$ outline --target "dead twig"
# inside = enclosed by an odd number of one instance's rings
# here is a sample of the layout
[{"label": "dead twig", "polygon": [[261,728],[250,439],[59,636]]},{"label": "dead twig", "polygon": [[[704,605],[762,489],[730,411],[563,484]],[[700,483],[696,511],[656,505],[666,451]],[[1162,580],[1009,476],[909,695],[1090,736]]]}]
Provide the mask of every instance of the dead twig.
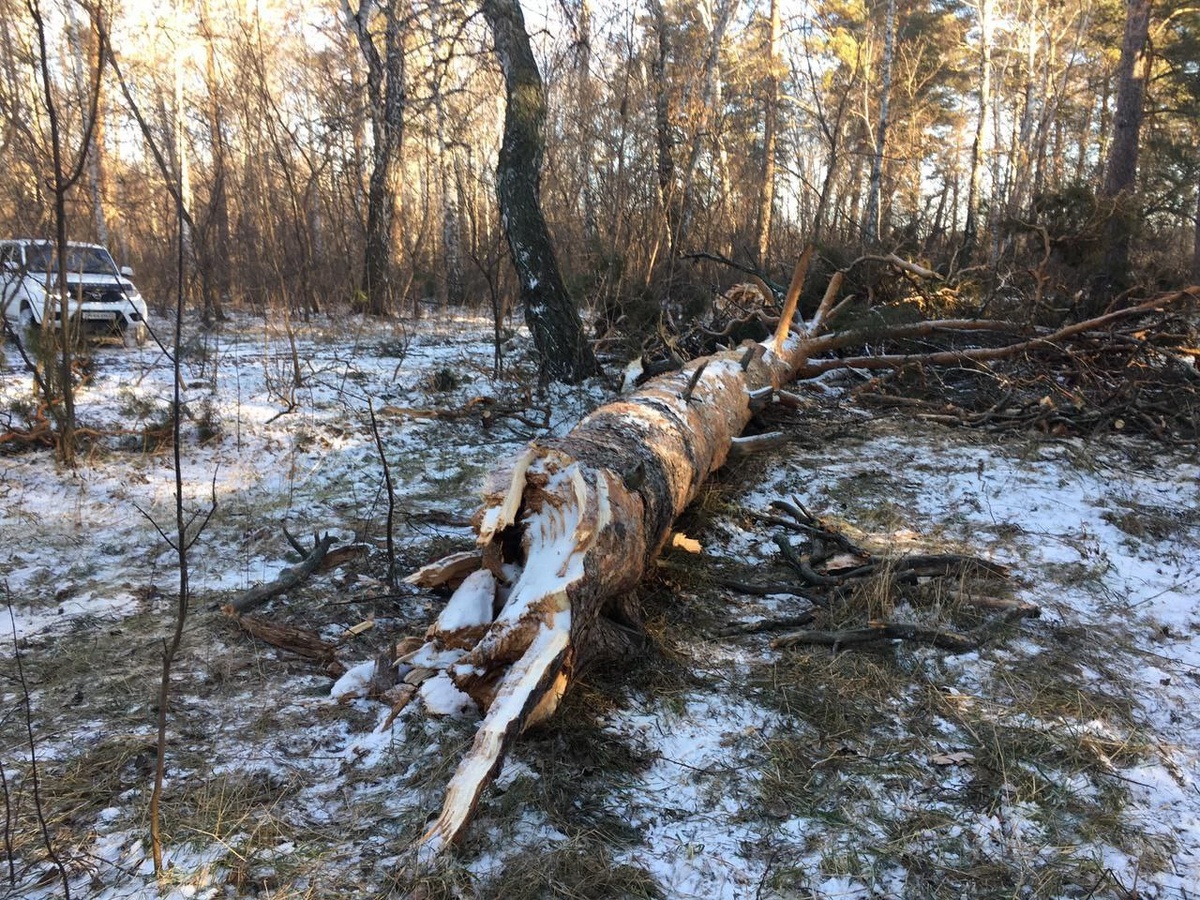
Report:
[{"label": "dead twig", "polygon": [[[5,588],[6,607],[9,615],[17,677],[21,692],[21,702],[30,760],[30,780],[35,812],[43,844],[48,858],[57,871],[62,883],[65,900],[71,900],[70,883],[66,869],[53,844],[43,807],[37,749],[33,726],[30,696],[24,671],[21,648],[10,596]],[[12,856],[10,847],[9,856],[11,873]],[[6,844],[10,838],[6,827]]]},{"label": "dead twig", "polygon": [[774,337],[774,349],[776,353],[780,353],[790,331],[811,260],[814,253],[814,245],[808,244],[803,252],[793,272],[792,278]]},{"label": "dead twig", "polygon": [[395,590],[396,583],[394,533],[394,524],[396,501],[391,472],[372,402],[368,399],[369,420],[382,469],[387,497],[386,536],[387,569],[386,582],[389,588]]},{"label": "dead twig", "polygon": [[771,648],[779,649],[802,644],[828,645],[835,649],[887,640],[904,640],[927,644],[954,653],[963,653],[977,650],[997,636],[1004,627],[1025,618],[1040,616],[1040,607],[1028,603],[1017,605],[965,632],[911,623],[872,622],[867,627],[834,631],[800,631],[779,636],[771,642]]},{"label": "dead twig", "polygon": [[809,624],[816,618],[816,610],[811,610],[799,615],[782,617],[764,620],[754,623],[728,626],[715,632],[714,637],[729,637],[754,634],[804,626]]}]

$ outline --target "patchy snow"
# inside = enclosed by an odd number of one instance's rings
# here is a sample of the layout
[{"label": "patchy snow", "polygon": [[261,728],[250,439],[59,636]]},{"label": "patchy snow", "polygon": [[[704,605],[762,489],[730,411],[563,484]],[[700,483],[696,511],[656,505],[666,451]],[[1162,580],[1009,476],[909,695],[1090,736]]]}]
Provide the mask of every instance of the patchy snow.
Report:
[{"label": "patchy snow", "polygon": [[421,684],[419,692],[421,700],[426,710],[432,715],[447,716],[463,716],[470,712],[478,713],[478,708],[473,700],[456,686],[447,673],[440,672]]},{"label": "patchy snow", "polygon": [[334,684],[330,690],[330,696],[335,700],[339,700],[345,697],[359,697],[364,696],[371,680],[375,666],[374,661],[367,661],[349,668]]},{"label": "patchy snow", "polygon": [[488,569],[481,569],[470,574],[454,593],[438,617],[436,623],[436,629],[443,633],[484,625],[491,623],[496,592],[496,579]]},{"label": "patchy snow", "polygon": [[[482,621],[489,590],[477,582],[454,601],[388,585],[383,540],[388,501],[367,407],[373,406],[395,484],[398,569],[412,569],[474,540],[465,525],[486,474],[518,456],[528,440],[564,433],[604,396],[600,386],[550,388],[548,430],[500,416],[487,427],[464,411],[475,397],[517,397],[517,383],[492,378],[488,321],[453,316],[400,328],[352,318],[298,328],[294,359],[287,333],[246,317],[222,334],[189,336],[184,461],[186,515],[197,524],[217,505],[190,553],[193,604],[174,683],[166,806],[171,874],[160,889],[151,877],[145,827],[162,638],[169,636],[178,585],[175,555],[150,520],[173,537],[173,472],[161,441],[173,380],[160,351],[101,346],[78,401],[81,424],[103,435],[75,473],[59,469],[43,450],[7,454],[0,463],[0,575],[10,610],[0,621],[5,713],[0,756],[19,814],[16,897],[61,896],[32,826],[22,683],[15,677],[14,631],[24,667],[42,784],[76,895],[96,898],[379,895],[391,890],[473,737],[477,713],[444,673],[422,684],[422,700],[451,718],[430,720],[413,705],[398,716],[362,696],[382,645],[423,631],[438,616],[460,628]],[[875,657],[813,656],[817,682],[831,686],[886,664],[897,680],[865,724],[836,716],[835,702],[804,709],[779,702],[786,670],[764,635],[729,640],[689,636],[676,650],[697,680],[665,691],[634,683],[578,745],[554,736],[554,721],[519,742],[456,856],[470,878],[449,893],[480,896],[524,854],[567,853],[604,833],[606,813],[627,829],[607,849],[612,865],[643,872],[666,898],[929,896],[938,880],[1004,873],[995,895],[1034,896],[1054,876],[1062,896],[1129,896],[1185,900],[1200,881],[1200,464],[1195,453],[1116,439],[1093,443],[887,426],[847,408],[839,439],[813,442],[721,484],[727,506],[704,537],[705,549],[761,567],[774,555],[769,532],[748,516],[787,496],[860,530],[873,547],[962,547],[1013,567],[1013,596],[1041,604],[1043,615],[1000,644],[954,658],[913,646]],[[317,574],[303,590],[263,607],[263,616],[313,628],[353,667],[335,682],[315,663],[251,641],[213,608],[296,562],[280,525],[305,543],[326,530],[372,547],[366,563]],[[567,516],[546,527],[555,565],[518,576],[510,620],[525,602],[578,576],[572,551],[576,521]],[[747,598],[724,593],[722,614],[745,624],[798,611],[788,595]],[[10,358],[0,382],[0,406],[14,411],[30,404],[29,381]],[[587,755],[598,746],[624,748],[645,765],[611,772]],[[538,633],[533,656],[559,653],[571,612],[562,610],[558,627]],[[462,651],[430,652],[409,662],[445,670]],[[842,378],[832,372],[814,382],[825,403],[836,403]],[[463,380],[452,392],[433,391],[431,375],[447,367]],[[699,599],[681,589],[663,614],[669,618]],[[573,788],[564,806],[552,797],[556,774]],[[404,416],[388,408],[454,412],[446,418]],[[946,880],[943,895],[989,889]],[[1041,712],[1018,694],[1050,693]],[[1036,766],[1020,753],[1047,745]],[[353,636],[346,629],[370,619],[376,627]]]}]

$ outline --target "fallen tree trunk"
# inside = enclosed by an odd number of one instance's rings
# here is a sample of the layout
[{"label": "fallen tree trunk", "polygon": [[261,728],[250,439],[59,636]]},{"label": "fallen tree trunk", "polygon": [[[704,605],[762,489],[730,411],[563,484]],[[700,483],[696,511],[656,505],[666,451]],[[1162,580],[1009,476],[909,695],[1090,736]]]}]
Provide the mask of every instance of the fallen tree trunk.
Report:
[{"label": "fallen tree trunk", "polygon": [[[629,618],[619,601],[638,584],[668,538],[672,525],[709,476],[724,463],[734,439],[750,420],[755,392],[787,383],[807,358],[804,339],[792,336],[758,345],[752,355],[739,348],[698,360],[594,411],[564,438],[535,442],[489,487],[475,520],[482,567],[462,581],[428,634],[426,644],[400,662],[439,669],[487,711],[473,745],[450,782],[442,813],[423,839],[433,852],[458,839],[488,782],[499,771],[505,749],[517,733],[553,712],[573,673],[595,649],[613,646],[610,621]],[[409,577],[412,582],[431,586],[461,576],[463,557],[457,556],[444,565],[436,564]]]},{"label": "fallen tree trunk", "polygon": [[[785,324],[766,342],[697,359],[590,413],[566,437],[532,442],[507,470],[492,478],[474,522],[479,552],[453,556],[409,576],[411,584],[457,587],[420,648],[399,658],[398,664],[424,670],[420,693],[432,706],[452,686],[466,693],[486,712],[472,746],[451,779],[441,813],[421,841],[423,852],[433,855],[459,838],[516,734],[554,712],[574,672],[594,656],[628,644],[626,623],[637,618],[622,602],[643,577],[670,534],[671,525],[725,458],[764,396],[801,375],[825,370],[824,363],[810,363],[810,355],[839,345],[835,337],[817,337],[837,291],[830,290],[809,328],[790,335]],[[1068,336],[1064,330],[1038,340],[1055,340]],[[799,272],[788,294],[798,292]]]}]

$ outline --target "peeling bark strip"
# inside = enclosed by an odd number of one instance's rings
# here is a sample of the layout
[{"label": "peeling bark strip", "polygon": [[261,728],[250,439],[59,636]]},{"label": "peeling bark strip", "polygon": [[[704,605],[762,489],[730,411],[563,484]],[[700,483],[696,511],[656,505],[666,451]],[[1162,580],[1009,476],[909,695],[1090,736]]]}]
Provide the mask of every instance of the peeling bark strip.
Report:
[{"label": "peeling bark strip", "polygon": [[[774,338],[743,367],[744,350],[736,349],[698,360],[592,412],[566,437],[531,444],[506,471],[494,476],[475,519],[482,568],[462,581],[428,634],[425,646],[401,661],[441,670],[487,711],[473,745],[451,781],[442,813],[424,837],[425,850],[436,852],[459,837],[516,733],[554,712],[574,669],[585,660],[611,617],[621,618],[614,599],[636,587],[670,535],[671,524],[696,495],[704,481],[725,462],[733,440],[750,420],[753,393],[788,382],[807,357],[802,339],[784,339],[778,354]],[[428,586],[457,580],[473,558],[459,556],[448,565],[436,563],[409,577],[411,582]],[[643,474],[638,480],[623,477],[632,470]]]}]

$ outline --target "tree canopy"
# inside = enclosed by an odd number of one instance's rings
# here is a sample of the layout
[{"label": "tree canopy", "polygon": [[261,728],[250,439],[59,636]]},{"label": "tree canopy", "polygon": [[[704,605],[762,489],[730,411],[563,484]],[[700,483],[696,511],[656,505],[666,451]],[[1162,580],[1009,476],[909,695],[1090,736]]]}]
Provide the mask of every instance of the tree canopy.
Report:
[{"label": "tree canopy", "polygon": [[[1131,279],[1148,284],[1181,284],[1200,266],[1200,11],[1163,0],[799,0],[652,0],[634,5],[566,0],[526,11],[526,27],[545,88],[541,204],[567,289],[578,304],[611,320],[691,310],[720,277],[683,259],[702,251],[742,262],[780,283],[810,239],[834,259],[873,243],[949,272],[986,265],[996,281],[1017,287],[1047,241],[1054,253],[1051,292],[1066,298],[1088,283],[1105,257],[1106,177],[1124,119],[1121,45],[1130,13],[1144,10],[1148,37],[1136,61],[1141,150],[1123,211]],[[109,241],[120,261],[134,264],[149,296],[166,299],[174,272],[175,204],[168,182],[178,184],[191,222],[189,300],[215,316],[224,305],[309,311],[342,300],[385,315],[420,311],[422,303],[466,301],[508,310],[520,298],[519,281],[503,250],[505,227],[496,202],[497,159],[505,126],[504,82],[491,31],[475,5],[443,0],[349,6],[207,0],[161,8],[98,0],[39,0],[50,38],[41,49],[27,3],[0,0],[1,232],[37,236],[53,234],[51,107],[66,145],[78,148],[97,109],[87,165],[66,195],[69,238]],[[160,146],[168,173],[155,161],[151,139]],[[36,77],[43,57],[51,77]]]}]

